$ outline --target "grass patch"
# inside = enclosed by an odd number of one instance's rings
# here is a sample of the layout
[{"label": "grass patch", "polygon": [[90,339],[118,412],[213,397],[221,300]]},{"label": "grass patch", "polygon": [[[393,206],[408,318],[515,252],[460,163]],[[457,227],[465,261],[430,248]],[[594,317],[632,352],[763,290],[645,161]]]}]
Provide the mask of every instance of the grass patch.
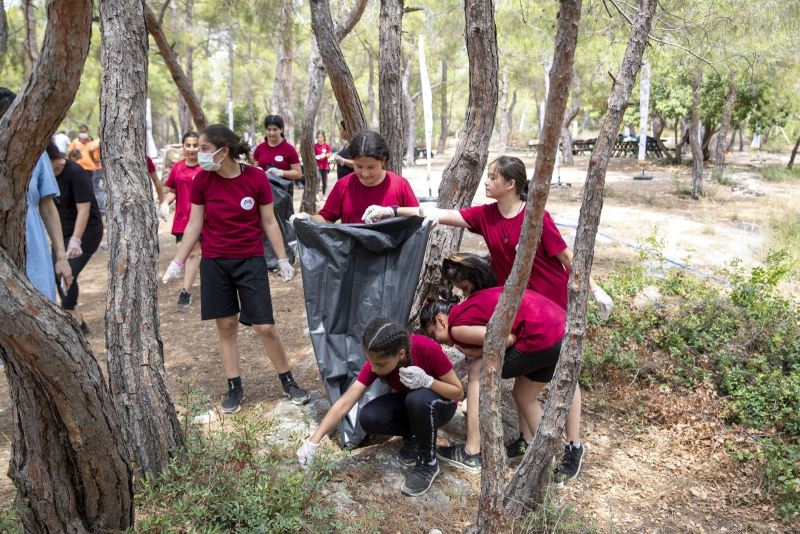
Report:
[{"label": "grass patch", "polygon": [[770,165],[766,165],[760,168],[759,171],[763,180],[770,182],[783,182],[800,181],[800,166],[795,166],[789,170],[785,164],[772,164]]},{"label": "grass patch", "polygon": [[774,250],[785,250],[792,262],[790,270],[790,276],[797,278],[800,274],[800,210],[796,207],[787,207],[781,216],[775,218],[771,221],[770,248]]}]

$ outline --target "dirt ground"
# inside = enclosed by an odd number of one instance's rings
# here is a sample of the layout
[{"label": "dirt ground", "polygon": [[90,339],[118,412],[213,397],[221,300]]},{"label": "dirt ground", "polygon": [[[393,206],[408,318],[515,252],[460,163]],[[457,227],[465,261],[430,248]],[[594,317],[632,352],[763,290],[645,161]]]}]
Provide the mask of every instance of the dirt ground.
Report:
[{"label": "dirt ground", "polygon": [[[732,460],[723,447],[726,439],[740,440],[748,438],[721,425],[719,402],[711,387],[701,387],[680,399],[661,389],[642,389],[638,384],[601,386],[584,394],[584,438],[590,449],[581,477],[558,493],[599,532],[788,532],[792,528],[780,522],[772,508],[759,502],[757,474]],[[640,170],[635,161],[613,159],[607,177],[606,195],[595,258],[595,275],[601,277],[617,262],[635,259],[634,245],[655,231],[665,242],[664,255],[706,273],[719,273],[736,257],[749,266],[763,259],[769,247],[769,224],[800,199],[800,184],[770,184],[759,180],[751,153],[734,153],[730,173],[737,188],[707,182],[707,196],[696,202],[684,193],[690,182],[690,167],[651,165],[645,170],[655,178],[649,182],[631,180]],[[420,499],[403,498],[397,490],[402,482],[402,470],[376,478],[376,464],[394,465],[390,459],[395,443],[368,447],[345,459],[335,482],[348,500],[385,513],[380,526],[386,532],[426,532],[432,528],[457,533],[474,518],[480,478],[445,468],[435,490]],[[173,397],[179,402],[193,386],[216,400],[224,389],[214,325],[199,320],[199,288],[194,289],[195,300],[186,312],[177,312],[175,306],[179,285],[162,286],[159,307],[167,373]],[[326,401],[308,337],[304,333],[305,323],[301,276],[286,284],[273,275],[270,281],[275,314],[297,381],[313,391],[314,402],[306,414],[316,421]],[[280,409],[282,394],[279,382],[252,330],[243,329],[240,334],[244,383],[247,393],[246,410],[260,403],[265,410]],[[108,259],[103,247],[80,276],[80,308],[91,330],[89,339],[103,367],[105,363],[103,321]],[[561,169],[561,179],[572,187],[552,188],[547,206],[569,244],[573,241],[588,157],[577,157],[575,167]],[[12,435],[8,388],[4,378],[0,380],[0,464],[7,465]],[[162,272],[176,251],[169,224],[160,224],[160,267]],[[404,170],[418,195],[426,197],[429,188],[425,166]],[[14,492],[10,479],[0,478],[0,507],[12,503]],[[456,440],[464,427],[460,414],[441,437],[441,441]],[[447,157],[435,159],[430,187],[435,192]],[[482,240],[468,234],[464,249],[482,250]],[[533,160],[528,154],[519,154],[532,170]],[[474,202],[485,202],[482,185]],[[777,163],[786,157],[767,155]]]}]

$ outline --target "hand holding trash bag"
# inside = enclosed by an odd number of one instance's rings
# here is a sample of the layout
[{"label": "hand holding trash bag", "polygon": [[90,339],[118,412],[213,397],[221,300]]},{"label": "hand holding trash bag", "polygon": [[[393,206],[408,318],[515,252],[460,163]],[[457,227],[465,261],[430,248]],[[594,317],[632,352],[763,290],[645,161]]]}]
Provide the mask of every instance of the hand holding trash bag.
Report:
[{"label": "hand holding trash bag", "polygon": [[605,321],[610,315],[614,305],[611,298],[600,286],[596,286],[592,291],[593,296],[599,308],[599,316],[602,321]]},{"label": "hand holding trash bag", "polygon": [[395,216],[394,208],[376,205],[370,205],[365,211],[361,219],[367,224],[371,224],[381,220],[391,218]]},{"label": "hand holding trash bag", "polygon": [[278,267],[282,278],[284,282],[289,282],[294,278],[295,270],[288,259],[284,258],[278,260]]}]

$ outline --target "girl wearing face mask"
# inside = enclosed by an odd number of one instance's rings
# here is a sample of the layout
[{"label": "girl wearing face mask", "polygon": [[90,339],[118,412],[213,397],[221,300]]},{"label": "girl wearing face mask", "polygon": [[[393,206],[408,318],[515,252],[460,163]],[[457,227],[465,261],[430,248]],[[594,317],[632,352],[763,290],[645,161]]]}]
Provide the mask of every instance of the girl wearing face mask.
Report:
[{"label": "girl wearing face mask", "polygon": [[366,360],[357,378],[329,410],[318,427],[297,451],[298,462],[303,466],[314,457],[320,442],[355,405],[374,381],[379,379],[391,386],[392,392],[373,399],[360,410],[359,423],[367,433],[403,437],[403,444],[398,454],[398,460],[402,465],[413,468],[407,475],[401,491],[404,495],[417,496],[426,493],[440,471],[436,456],[436,441],[437,429],[447,423],[454,415],[457,401],[463,398],[463,390],[450,362],[439,345],[423,336],[411,335],[401,326],[388,318],[378,316],[367,325],[362,336],[362,346]]},{"label": "girl wearing face mask", "polygon": [[300,159],[294,146],[286,141],[284,135],[284,122],[281,116],[275,115],[267,115],[264,120],[266,135],[265,140],[256,147],[253,156],[259,166],[266,171],[269,176],[279,177],[288,180],[302,180],[302,175]]},{"label": "girl wearing face mask", "polygon": [[[385,169],[389,156],[388,146],[381,134],[373,131],[362,131],[355,135],[348,148],[352,157],[355,171],[336,182],[323,208],[318,215],[310,216],[313,221],[334,223],[339,220],[343,223],[363,223],[362,217],[368,207],[374,204],[389,206],[389,214],[399,213],[399,207],[408,206],[412,210],[418,210],[419,203],[408,181],[403,177]],[[309,218],[308,213],[295,214],[295,218]]]},{"label": "girl wearing face mask", "polygon": [[[168,215],[170,204],[175,203],[175,212],[173,220],[172,233],[175,237],[176,243],[180,243],[189,220],[191,208],[190,195],[194,178],[202,170],[198,164],[199,134],[190,130],[182,137],[182,153],[183,159],[174,164],[165,183],[166,192],[164,200],[160,208],[162,215]],[[194,245],[186,261],[182,287],[177,300],[177,309],[181,310],[190,306],[192,301],[192,287],[199,270],[200,260],[199,245]]]},{"label": "girl wearing face mask", "polygon": [[331,148],[326,141],[325,132],[321,130],[317,132],[316,142],[314,146],[314,151],[321,183],[322,195],[327,194],[327,178],[330,168],[330,164],[329,160],[331,153]]},{"label": "girl wearing face mask", "polygon": [[[446,210],[434,208],[399,208],[396,215],[422,215],[435,218],[442,224],[465,228],[484,237],[499,284],[503,285],[511,272],[521,232],[527,197],[527,178],[524,164],[518,157],[501,156],[490,164],[485,185],[487,197],[497,202],[456,210]],[[567,285],[573,258],[572,250],[567,246],[549,213],[545,210],[542,223],[542,231],[527,287],[547,297],[566,310],[567,302]],[[613,306],[612,300],[602,288],[590,278],[590,287],[603,319],[607,318]],[[364,216],[365,222],[370,223],[395,215],[392,211],[383,204],[369,207]]]},{"label": "girl wearing face mask", "polygon": [[[455,466],[474,473],[479,472],[481,467],[478,409],[480,366],[487,325],[499,301],[503,288],[492,283],[493,274],[488,262],[475,255],[461,253],[451,255],[443,261],[442,272],[445,281],[463,289],[469,295],[461,302],[435,300],[428,303],[420,312],[420,326],[427,335],[440,343],[457,346],[468,357],[468,402],[466,443],[437,449],[439,458]],[[542,414],[542,409],[537,396],[552,378],[560,354],[561,342],[565,332],[565,311],[551,300],[531,290],[525,290],[508,340],[502,368],[502,378],[515,378],[513,395],[519,414],[531,431],[524,437],[527,443],[533,440]],[[578,475],[586,451],[579,438],[581,409],[579,388],[577,389],[566,422],[567,443],[562,461],[554,474],[559,483]]]},{"label": "girl wearing face mask", "polygon": [[308,402],[309,394],[296,383],[290,371],[285,349],[275,325],[269,288],[268,272],[263,256],[262,231],[266,235],[278,258],[279,269],[284,282],[293,279],[294,271],[286,256],[280,230],[274,215],[272,192],[264,172],[256,167],[236,162],[240,156],[249,157],[250,147],[224,125],[212,125],[204,130],[199,137],[198,163],[202,170],[194,178],[190,194],[190,215],[175,257],[162,279],[165,283],[180,276],[187,258],[202,234],[200,272],[203,282],[201,289],[201,319],[215,319],[223,367],[228,383],[228,391],[222,398],[223,413],[234,413],[239,411],[244,395],[240,373],[240,356],[237,342],[238,322],[252,326],[261,339],[268,356],[277,371],[285,393],[296,405]]}]

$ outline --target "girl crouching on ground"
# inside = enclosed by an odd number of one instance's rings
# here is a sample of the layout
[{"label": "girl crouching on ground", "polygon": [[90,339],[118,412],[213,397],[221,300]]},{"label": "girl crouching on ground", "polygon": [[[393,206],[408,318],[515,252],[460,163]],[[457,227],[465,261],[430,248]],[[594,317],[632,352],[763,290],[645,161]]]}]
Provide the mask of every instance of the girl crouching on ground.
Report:
[{"label": "girl crouching on ground", "polygon": [[439,345],[424,336],[410,335],[402,326],[385,317],[377,317],[367,325],[362,336],[362,347],[367,360],[356,379],[330,409],[316,430],[297,451],[298,462],[303,466],[314,457],[320,442],[352,408],[377,378],[391,386],[392,393],[380,396],[366,404],[360,411],[359,422],[366,433],[399,436],[403,436],[403,445],[399,452],[399,463],[413,468],[406,477],[401,492],[406,495],[418,496],[427,492],[439,472],[436,451],[437,429],[447,423],[455,413],[457,401],[463,398],[463,390],[450,362]]}]

